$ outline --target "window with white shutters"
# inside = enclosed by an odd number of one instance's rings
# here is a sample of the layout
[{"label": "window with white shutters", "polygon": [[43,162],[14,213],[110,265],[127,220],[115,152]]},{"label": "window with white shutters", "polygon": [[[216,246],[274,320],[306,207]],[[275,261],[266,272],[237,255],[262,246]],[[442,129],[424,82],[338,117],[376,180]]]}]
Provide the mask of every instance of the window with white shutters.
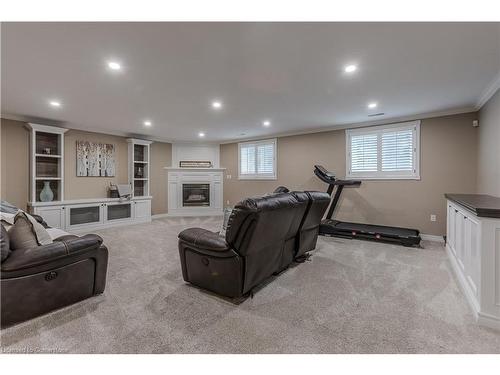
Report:
[{"label": "window with white shutters", "polygon": [[276,179],[276,139],[240,143],[238,144],[239,154],[239,179]]},{"label": "window with white shutters", "polygon": [[419,153],[420,121],[419,121],[356,129],[350,129],[346,131],[346,143],[347,177],[365,179],[419,179]]}]

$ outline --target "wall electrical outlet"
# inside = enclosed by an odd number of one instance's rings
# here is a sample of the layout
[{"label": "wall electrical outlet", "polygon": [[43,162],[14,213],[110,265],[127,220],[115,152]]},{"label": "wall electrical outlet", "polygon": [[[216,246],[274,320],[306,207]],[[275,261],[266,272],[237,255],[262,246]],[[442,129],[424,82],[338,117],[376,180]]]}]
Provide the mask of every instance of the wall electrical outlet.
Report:
[{"label": "wall electrical outlet", "polygon": [[230,200],[227,200],[226,203],[228,205],[230,205]]},{"label": "wall electrical outlet", "polygon": [[430,217],[430,221],[432,222],[436,222],[436,216],[435,214],[431,214]]},{"label": "wall electrical outlet", "polygon": [[227,179],[231,179],[233,177],[229,174],[227,174],[226,177]]}]

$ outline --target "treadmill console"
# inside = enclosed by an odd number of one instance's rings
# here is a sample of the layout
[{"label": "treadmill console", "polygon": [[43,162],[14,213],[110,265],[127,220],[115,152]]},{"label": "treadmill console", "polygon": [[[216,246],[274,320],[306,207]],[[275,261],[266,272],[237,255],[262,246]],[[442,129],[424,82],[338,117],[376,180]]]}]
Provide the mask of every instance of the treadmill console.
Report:
[{"label": "treadmill console", "polygon": [[335,179],[335,175],[327,171],[323,166],[319,165],[315,165],[315,169],[321,174],[329,178]]}]

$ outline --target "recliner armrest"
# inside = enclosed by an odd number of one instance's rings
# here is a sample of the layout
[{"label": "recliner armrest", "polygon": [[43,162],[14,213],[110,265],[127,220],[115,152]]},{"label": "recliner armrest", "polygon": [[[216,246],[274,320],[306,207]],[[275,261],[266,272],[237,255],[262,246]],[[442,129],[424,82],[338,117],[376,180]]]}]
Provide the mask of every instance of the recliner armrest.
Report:
[{"label": "recliner armrest", "polygon": [[224,238],[217,233],[209,231],[205,229],[201,228],[189,228],[179,233],[179,239],[191,245],[196,248],[206,250],[218,252],[218,251],[222,252],[230,249]]},{"label": "recliner armrest", "polygon": [[102,243],[102,238],[93,234],[90,234],[80,237],[72,235],[63,236],[57,239],[52,243],[24,250],[15,250],[7,260],[3,262],[1,268],[2,272],[6,272],[39,266],[63,258],[71,258],[80,255],[86,251],[98,249]]}]

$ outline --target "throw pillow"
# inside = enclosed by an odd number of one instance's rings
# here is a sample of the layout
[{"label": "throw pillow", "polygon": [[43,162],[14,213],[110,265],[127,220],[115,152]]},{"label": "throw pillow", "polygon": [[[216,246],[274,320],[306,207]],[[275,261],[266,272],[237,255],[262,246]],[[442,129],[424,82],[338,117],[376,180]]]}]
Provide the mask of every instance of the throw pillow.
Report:
[{"label": "throw pillow", "polygon": [[14,225],[9,231],[10,242],[10,246],[11,250],[26,249],[37,247],[39,246],[34,229],[33,230],[33,225],[24,212],[19,212],[16,216],[14,220]]},{"label": "throw pillow", "polygon": [[2,223],[6,228],[8,230],[10,229],[8,228],[14,224],[14,219],[17,213],[17,210],[15,214],[10,213],[0,212],[0,218]]},{"label": "throw pillow", "polygon": [[224,237],[226,236],[226,232],[229,219],[230,216],[232,212],[232,208],[224,208],[223,216],[223,220],[221,229],[219,233],[219,235],[223,236]]},{"label": "throw pillow", "polygon": [[1,226],[0,242],[1,258],[1,262],[2,262],[6,259],[7,259],[11,252],[10,247],[9,235],[6,229],[2,224]]},{"label": "throw pillow", "polygon": [[32,225],[34,230],[37,241],[39,245],[44,245],[49,244],[53,242],[52,239],[44,226],[37,221],[34,217],[26,213],[25,214],[27,218],[28,218]]}]

